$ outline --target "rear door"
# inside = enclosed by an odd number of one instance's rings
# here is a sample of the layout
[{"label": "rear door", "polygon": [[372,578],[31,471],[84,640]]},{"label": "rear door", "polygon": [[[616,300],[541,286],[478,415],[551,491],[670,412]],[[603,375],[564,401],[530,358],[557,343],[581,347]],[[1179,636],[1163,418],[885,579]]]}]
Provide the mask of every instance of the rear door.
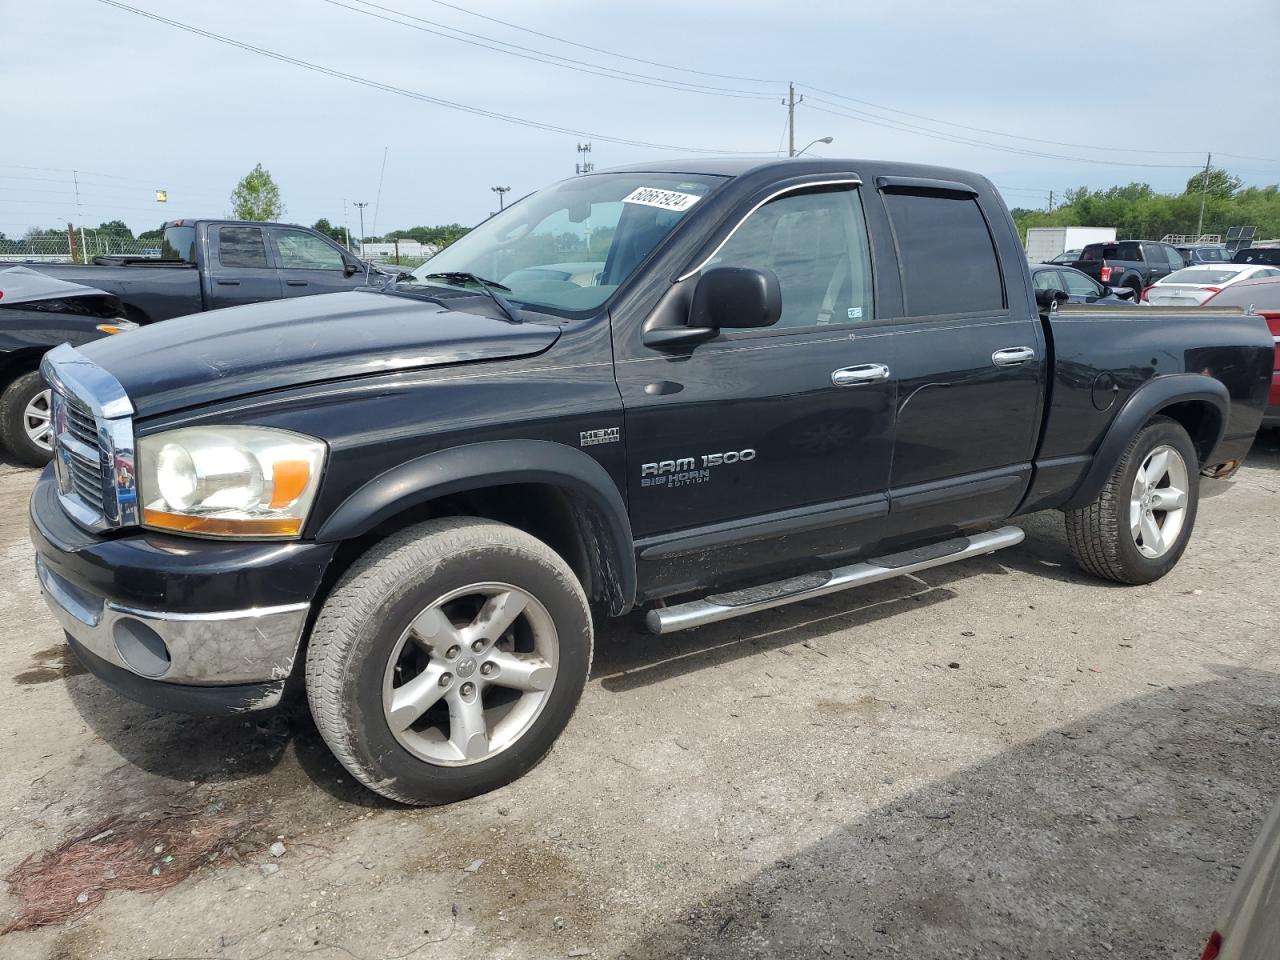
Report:
[{"label": "rear door", "polygon": [[[1176,269],[1180,269],[1182,264],[1181,255],[1171,247],[1167,248],[1164,244],[1153,242],[1142,243],[1143,258],[1149,271],[1147,281],[1149,285],[1170,274]],[[1179,265],[1175,268],[1171,265],[1175,262]]]},{"label": "rear door", "polygon": [[284,288],[284,296],[291,297],[345,291],[365,284],[365,276],[362,270],[348,272],[348,260],[337,246],[305,230],[286,227],[272,227],[268,229]]},{"label": "rear door", "polygon": [[277,271],[268,253],[263,228],[249,225],[215,224],[208,227],[210,254],[206,274],[208,289],[207,303],[210,309],[280,299],[282,287]]},{"label": "rear door", "polygon": [[1006,278],[1000,265],[1025,262],[1002,207],[960,183],[883,176],[877,181],[897,246],[904,312],[894,339],[894,372],[898,382],[894,453],[890,481],[891,523],[895,536],[949,529],[1010,516],[1025,494],[1041,422],[1046,358],[1040,323],[1020,271]]}]

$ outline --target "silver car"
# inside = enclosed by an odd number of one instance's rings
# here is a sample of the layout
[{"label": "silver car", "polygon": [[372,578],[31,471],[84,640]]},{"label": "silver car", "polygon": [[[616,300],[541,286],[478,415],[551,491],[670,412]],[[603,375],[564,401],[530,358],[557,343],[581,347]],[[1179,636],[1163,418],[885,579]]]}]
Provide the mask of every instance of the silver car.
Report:
[{"label": "silver car", "polygon": [[1280,804],[1276,805],[1268,817],[1236,881],[1221,919],[1205,947],[1201,960],[1276,960],[1280,955]]}]

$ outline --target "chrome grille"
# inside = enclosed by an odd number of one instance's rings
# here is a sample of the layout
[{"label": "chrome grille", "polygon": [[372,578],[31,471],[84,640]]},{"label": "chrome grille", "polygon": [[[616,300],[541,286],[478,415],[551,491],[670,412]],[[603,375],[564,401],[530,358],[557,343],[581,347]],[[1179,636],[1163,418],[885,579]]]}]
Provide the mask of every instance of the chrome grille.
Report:
[{"label": "chrome grille", "polygon": [[95,531],[138,523],[132,424],[132,406],[117,380],[66,344],[47,354],[40,369],[53,389],[54,462],[62,506],[77,523]]}]

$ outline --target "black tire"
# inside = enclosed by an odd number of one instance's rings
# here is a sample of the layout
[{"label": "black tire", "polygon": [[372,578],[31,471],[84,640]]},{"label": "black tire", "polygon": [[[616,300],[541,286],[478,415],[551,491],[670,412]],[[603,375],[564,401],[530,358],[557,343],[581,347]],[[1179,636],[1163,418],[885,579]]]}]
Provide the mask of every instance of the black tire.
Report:
[{"label": "black tire", "polygon": [[[362,784],[385,797],[408,804],[429,805],[453,802],[496,789],[523,775],[540,761],[569,722],[586,683],[591,664],[593,632],[587,599],[578,580],[563,559],[539,540],[515,528],[485,519],[451,518],[419,523],[376,544],[345,573],[325,602],[312,631],[305,662],[305,683],[311,711],[322,737],[343,766]],[[520,737],[500,752],[462,767],[428,762],[406,748],[391,729],[383,705],[383,686],[388,664],[410,622],[438,599],[469,585],[494,582],[513,585],[537,600],[553,622],[558,646],[558,668],[540,711]]]},{"label": "black tire", "polygon": [[0,394],[0,442],[13,458],[23,464],[31,466],[42,466],[52,460],[52,451],[35,443],[27,434],[25,419],[27,406],[42,393],[49,390],[39,371],[31,371],[16,378]]},{"label": "black tire", "polygon": [[[1096,500],[1082,508],[1064,511],[1067,541],[1075,560],[1085,571],[1102,578],[1133,585],[1150,583],[1161,578],[1174,567],[1185,550],[1194,527],[1198,505],[1199,481],[1199,459],[1189,436],[1181,425],[1166,417],[1155,417],[1133,438]],[[1138,471],[1152,451],[1163,444],[1171,447],[1183,458],[1187,475],[1187,504],[1176,539],[1161,556],[1152,558],[1143,554],[1130,531],[1129,515],[1132,492]]]}]

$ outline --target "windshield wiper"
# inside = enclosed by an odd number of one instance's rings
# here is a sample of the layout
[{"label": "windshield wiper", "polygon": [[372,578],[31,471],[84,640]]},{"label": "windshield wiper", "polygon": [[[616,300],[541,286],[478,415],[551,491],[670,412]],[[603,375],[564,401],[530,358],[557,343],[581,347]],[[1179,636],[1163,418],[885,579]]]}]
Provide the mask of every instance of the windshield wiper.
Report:
[{"label": "windshield wiper", "polygon": [[498,282],[480,277],[470,272],[454,271],[424,274],[423,279],[438,279],[455,286],[461,286],[467,283],[474,283],[491,299],[511,322],[516,323],[522,322],[518,319],[516,308],[496,291],[500,290],[509,293],[512,289]]}]

